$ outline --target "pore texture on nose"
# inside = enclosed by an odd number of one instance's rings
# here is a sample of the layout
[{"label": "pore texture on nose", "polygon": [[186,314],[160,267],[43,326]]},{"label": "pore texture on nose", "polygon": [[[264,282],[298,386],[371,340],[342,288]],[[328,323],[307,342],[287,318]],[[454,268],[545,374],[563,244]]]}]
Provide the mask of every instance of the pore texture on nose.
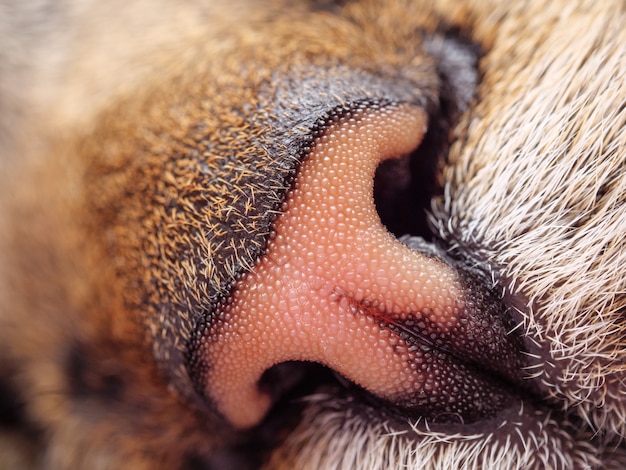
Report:
[{"label": "pore texture on nose", "polygon": [[455,273],[444,263],[411,250],[401,243],[381,224],[373,200],[374,173],[381,160],[407,155],[418,146],[426,130],[426,115],[420,107],[405,105],[389,105],[372,109],[362,109],[342,118],[330,126],[316,141],[274,226],[274,234],[265,253],[246,277],[239,281],[229,300],[218,309],[197,353],[205,357],[206,369],[203,380],[204,394],[234,426],[244,428],[258,424],[271,405],[272,398],[260,391],[257,385],[264,371],[276,364],[287,361],[313,361],[329,367],[360,386],[382,398],[396,400],[430,386],[428,375],[423,373],[416,351],[391,329],[380,326],[418,311],[441,332],[449,329],[462,309],[460,290]]}]

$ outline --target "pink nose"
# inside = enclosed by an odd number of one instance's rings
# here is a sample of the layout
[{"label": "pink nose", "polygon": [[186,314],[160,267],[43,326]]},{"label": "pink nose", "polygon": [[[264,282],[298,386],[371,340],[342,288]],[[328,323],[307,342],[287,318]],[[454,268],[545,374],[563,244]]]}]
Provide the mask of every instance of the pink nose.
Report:
[{"label": "pink nose", "polygon": [[387,328],[410,320],[425,323],[424,331],[444,335],[458,323],[459,315],[465,308],[460,285],[455,272],[444,263],[410,250],[385,229],[376,212],[373,199],[373,176],[381,160],[407,155],[418,146],[426,130],[426,115],[420,108],[400,105],[357,112],[333,124],[316,142],[274,227],[275,232],[266,253],[246,277],[239,282],[228,304],[221,307],[198,353],[205,358],[208,372],[204,379],[205,394],[234,426],[244,428],[258,424],[271,405],[271,399],[256,387],[264,371],[276,364],[290,360],[312,361],[326,365],[381,398],[409,404],[416,395],[441,386],[442,381],[455,382],[445,358],[429,359],[429,353],[407,342],[398,328]]}]

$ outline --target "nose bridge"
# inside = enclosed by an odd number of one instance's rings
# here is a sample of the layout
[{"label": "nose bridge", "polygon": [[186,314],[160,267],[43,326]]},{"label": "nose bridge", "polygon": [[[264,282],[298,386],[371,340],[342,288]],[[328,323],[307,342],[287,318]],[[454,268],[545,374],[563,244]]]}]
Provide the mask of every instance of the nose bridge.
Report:
[{"label": "nose bridge", "polygon": [[428,381],[416,365],[420,362],[414,350],[394,332],[380,324],[404,319],[412,312],[420,312],[442,332],[456,322],[456,316],[461,307],[459,290],[454,273],[443,263],[411,251],[386,231],[377,216],[372,195],[374,173],[380,161],[409,153],[417,147],[426,129],[426,113],[417,106],[391,105],[381,109],[364,110],[341,119],[317,140],[274,227],[275,234],[264,256],[238,285],[229,302],[219,310],[197,353],[204,358],[206,369],[203,382],[205,394],[235,426],[245,428],[258,423],[271,405],[271,398],[259,391],[257,384],[264,371],[278,363],[291,360],[314,361],[330,367],[366,389],[384,398],[397,399],[408,396]]}]

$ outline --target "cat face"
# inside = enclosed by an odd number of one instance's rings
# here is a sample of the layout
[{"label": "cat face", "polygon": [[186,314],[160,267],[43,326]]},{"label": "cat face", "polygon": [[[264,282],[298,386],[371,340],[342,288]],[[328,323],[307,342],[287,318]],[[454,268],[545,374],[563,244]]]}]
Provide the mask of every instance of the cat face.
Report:
[{"label": "cat face", "polygon": [[0,424],[0,463],[59,468],[295,468],[618,467],[625,462],[624,297],[626,162],[624,55],[626,12],[619,2],[595,4],[417,1],[284,2],[159,5],[138,0],[129,4],[62,3],[48,12],[0,5],[10,19],[2,33],[7,74],[2,84],[0,207]]}]

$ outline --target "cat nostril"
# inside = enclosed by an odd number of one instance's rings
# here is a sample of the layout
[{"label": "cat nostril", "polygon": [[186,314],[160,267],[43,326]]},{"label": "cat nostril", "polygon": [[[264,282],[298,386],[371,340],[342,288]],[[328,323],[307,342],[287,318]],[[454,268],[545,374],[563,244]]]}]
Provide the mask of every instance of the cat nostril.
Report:
[{"label": "cat nostril", "polygon": [[375,172],[373,194],[376,209],[382,223],[387,229],[397,237],[408,234],[426,239],[430,239],[432,235],[427,220],[427,212],[430,208],[431,202],[437,191],[437,171],[442,155],[447,149],[447,135],[437,124],[429,123],[429,128],[418,148],[411,153],[398,158],[382,161]]}]

